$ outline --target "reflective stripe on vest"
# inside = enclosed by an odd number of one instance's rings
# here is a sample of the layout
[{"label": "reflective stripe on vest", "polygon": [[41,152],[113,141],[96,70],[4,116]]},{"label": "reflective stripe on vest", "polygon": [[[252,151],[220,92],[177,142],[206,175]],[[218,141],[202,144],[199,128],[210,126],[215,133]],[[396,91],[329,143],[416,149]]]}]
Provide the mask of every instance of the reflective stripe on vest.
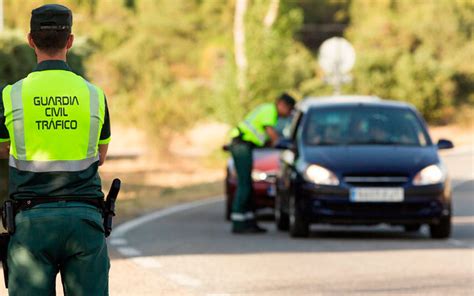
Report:
[{"label": "reflective stripe on vest", "polygon": [[264,146],[268,136],[265,130],[265,126],[272,126],[276,125],[277,115],[276,105],[268,103],[261,105],[248,115],[238,126],[241,132],[242,139],[252,143],[259,147]]},{"label": "reflective stripe on vest", "polygon": [[88,87],[90,96],[90,121],[89,140],[87,156],[89,159],[95,156],[98,143],[99,139],[98,137],[99,131],[98,131],[100,123],[99,102],[99,98],[98,93],[96,87],[89,83],[90,82],[85,81]]},{"label": "reflective stripe on vest", "polygon": [[37,173],[48,172],[73,172],[82,171],[88,168],[95,162],[99,160],[98,156],[82,160],[74,161],[32,161],[20,160],[16,159],[12,156],[10,156],[9,161],[9,166],[17,169],[23,171],[33,172]]},{"label": "reflective stripe on vest", "polygon": [[260,143],[258,144],[263,145],[264,145],[266,140],[266,134],[264,133],[259,133],[251,123],[247,120],[246,120],[242,122],[258,139]]},{"label": "reflective stripe on vest", "polygon": [[19,159],[26,159],[25,135],[24,130],[24,116],[22,98],[22,88],[23,80],[19,81],[12,86],[11,95],[12,114],[13,118],[14,133],[14,137],[16,150],[16,154]]},{"label": "reflective stripe on vest", "polygon": [[[101,127],[105,114],[105,99],[102,92],[92,84],[70,72],[64,72],[64,84],[58,89],[53,86],[51,88],[52,93],[58,92],[63,95],[64,85],[71,86],[71,95],[75,97],[78,103],[70,106],[64,105],[61,109],[62,115],[65,120],[74,120],[82,126],[76,130],[64,129],[64,138],[66,148],[61,148],[61,139],[60,128],[49,128],[44,137],[40,134],[40,124],[36,115],[43,117],[43,113],[35,113],[43,107],[46,113],[47,108],[53,109],[57,106],[43,105],[29,100],[37,99],[35,90],[30,88],[26,91],[25,88],[32,84],[28,77],[10,87],[10,91],[4,92],[4,103],[6,99],[9,106],[5,106],[6,122],[10,132],[11,150],[9,161],[10,167],[23,171],[39,173],[44,172],[75,172],[85,170],[99,160],[98,147]],[[37,92],[48,92],[47,87],[40,89],[36,80]],[[71,116],[75,114],[68,112],[66,107],[77,111],[77,117]],[[54,146],[48,147],[48,142],[44,143],[49,138]],[[61,115],[51,117],[52,121],[60,119]],[[84,109],[83,104],[89,104],[88,113]],[[25,109],[25,104],[31,109]],[[37,71],[35,75],[41,75]],[[77,143],[73,140],[77,138]],[[76,91],[74,91],[76,82]],[[34,123],[34,129],[31,128]],[[9,99],[5,98],[5,94]],[[63,153],[61,149],[65,149]]]}]

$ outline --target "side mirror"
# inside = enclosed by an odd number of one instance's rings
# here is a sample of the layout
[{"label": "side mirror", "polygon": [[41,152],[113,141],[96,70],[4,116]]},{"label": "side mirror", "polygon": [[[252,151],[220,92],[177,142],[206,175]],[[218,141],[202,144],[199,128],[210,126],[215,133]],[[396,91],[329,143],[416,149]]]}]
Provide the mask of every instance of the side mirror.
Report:
[{"label": "side mirror", "polygon": [[279,150],[290,150],[292,151],[296,149],[296,147],[293,141],[289,139],[285,138],[283,138],[278,141],[279,142],[275,145],[274,149],[275,148]]},{"label": "side mirror", "polygon": [[454,148],[454,145],[452,141],[444,139],[440,139],[437,144],[438,149],[450,149]]}]

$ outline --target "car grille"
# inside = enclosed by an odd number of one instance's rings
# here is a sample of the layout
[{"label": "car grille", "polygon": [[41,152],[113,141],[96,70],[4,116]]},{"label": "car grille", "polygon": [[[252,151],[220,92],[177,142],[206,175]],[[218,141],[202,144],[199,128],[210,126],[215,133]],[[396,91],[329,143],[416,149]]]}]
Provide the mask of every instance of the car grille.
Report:
[{"label": "car grille", "polygon": [[379,186],[388,187],[401,186],[407,182],[408,182],[409,178],[405,176],[345,176],[343,179],[345,183],[355,186],[362,187],[381,187]]},{"label": "car grille", "polygon": [[354,215],[363,215],[369,217],[404,216],[427,215],[441,211],[441,206],[437,203],[392,203],[388,204],[380,203],[361,203],[343,204],[327,202],[323,207],[339,214]]}]

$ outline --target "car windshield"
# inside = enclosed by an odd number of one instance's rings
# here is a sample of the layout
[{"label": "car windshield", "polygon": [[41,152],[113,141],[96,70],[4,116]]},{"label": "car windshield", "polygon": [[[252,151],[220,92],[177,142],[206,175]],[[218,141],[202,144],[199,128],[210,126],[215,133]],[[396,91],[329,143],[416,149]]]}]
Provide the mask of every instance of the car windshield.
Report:
[{"label": "car windshield", "polygon": [[391,107],[353,106],[344,106],[346,107],[324,108],[310,110],[308,116],[303,132],[303,136],[304,142],[308,145],[395,145],[424,146],[428,145],[428,139],[427,134],[416,114],[412,110]]}]

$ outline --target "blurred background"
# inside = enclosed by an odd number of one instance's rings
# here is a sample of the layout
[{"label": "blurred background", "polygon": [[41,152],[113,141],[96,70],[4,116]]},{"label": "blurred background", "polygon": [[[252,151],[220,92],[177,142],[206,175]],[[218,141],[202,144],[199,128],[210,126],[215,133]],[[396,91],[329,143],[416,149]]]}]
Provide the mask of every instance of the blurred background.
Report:
[{"label": "blurred background", "polygon": [[[432,127],[432,134],[449,133],[456,143],[473,142],[474,70],[474,3],[469,0],[410,1],[406,0],[282,0],[250,1],[245,5],[239,5],[240,0],[182,0],[164,1],[142,0],[72,0],[55,2],[65,4],[73,10],[76,42],[68,61],[74,70],[103,88],[107,95],[113,123],[113,138],[110,161],[101,171],[106,185],[112,177],[121,177],[125,183],[121,206],[122,217],[134,216],[176,202],[221,194],[226,155],[220,150],[229,128],[252,108],[261,103],[272,100],[284,90],[299,98],[332,94],[332,88],[324,83],[324,75],[317,63],[318,48],[325,39],[340,35],[349,40],[356,50],[357,58],[352,74],[352,81],[343,87],[343,93],[369,95],[410,102],[419,109]],[[0,23],[0,84],[12,83],[27,75],[36,65],[34,53],[25,43],[32,9],[50,1],[24,0],[3,0],[3,19]],[[6,164],[3,160],[0,170],[0,195],[6,196]]]}]

